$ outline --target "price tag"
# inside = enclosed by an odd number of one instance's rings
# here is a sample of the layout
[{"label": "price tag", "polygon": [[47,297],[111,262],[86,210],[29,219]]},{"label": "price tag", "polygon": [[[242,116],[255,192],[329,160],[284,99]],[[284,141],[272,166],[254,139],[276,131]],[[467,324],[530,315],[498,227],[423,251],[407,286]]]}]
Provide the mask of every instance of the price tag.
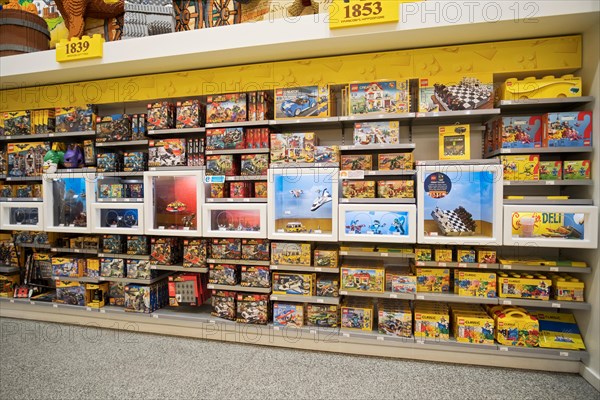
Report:
[{"label": "price tag", "polygon": [[278,297],[276,296],[271,296],[271,300],[277,301],[278,299]]},{"label": "price tag", "polygon": [[512,303],[512,301],[510,300],[503,300],[502,304],[505,305],[511,305]]},{"label": "price tag", "polygon": [[438,266],[442,267],[446,267],[448,265],[444,262],[438,262]]},{"label": "price tag", "polygon": [[512,265],[506,264],[508,265],[504,265],[503,268],[503,269],[510,270],[512,269]]},{"label": "price tag", "polygon": [[340,295],[346,295],[349,293],[346,291],[340,291]]},{"label": "price tag", "polygon": [[479,268],[486,269],[488,268],[488,265],[486,264],[479,264]]},{"label": "price tag", "polygon": [[249,198],[245,198],[244,197],[243,202],[250,202],[250,199]]},{"label": "price tag", "polygon": [[546,180],[546,185],[555,185],[555,181],[548,180],[547,182]]},{"label": "price tag", "polygon": [[390,293],[389,296],[391,298],[398,298],[398,295],[394,293]]},{"label": "price tag", "polygon": [[509,186],[511,185],[511,181],[504,181],[504,185]]},{"label": "price tag", "polygon": [[502,351],[508,352],[508,347],[501,346],[500,348],[499,346],[499,350]]},{"label": "price tag", "polygon": [[7,198],[6,201],[8,202],[12,202],[13,200],[13,198]]},{"label": "price tag", "polygon": [[384,341],[384,337],[380,336],[377,336],[377,340],[382,341]]},{"label": "price tag", "polygon": [[349,333],[343,333],[343,335],[342,333],[343,337],[348,337],[346,338],[350,337],[350,334]]},{"label": "price tag", "polygon": [[272,328],[276,331],[279,331],[280,329],[280,327],[279,326],[275,326]]},{"label": "price tag", "polygon": [[325,301],[322,299],[317,299],[317,303],[322,303]]},{"label": "price tag", "polygon": [[458,267],[462,268],[466,268],[467,266],[467,264],[465,263],[458,263]]},{"label": "price tag", "polygon": [[53,304],[54,309],[55,308],[58,308],[58,305],[57,304]]},{"label": "price tag", "polygon": [[561,304],[559,303],[552,303],[552,308],[561,308]]},{"label": "price tag", "polygon": [[425,263],[422,261],[416,261],[416,265],[419,266],[425,266]]},{"label": "price tag", "polygon": [[106,313],[106,310],[102,309],[100,309],[99,312],[102,313]]},{"label": "price tag", "polygon": [[73,252],[76,253],[80,253],[81,252],[80,249],[73,249]]},{"label": "price tag", "polygon": [[189,231],[190,229],[190,227],[183,227],[184,232],[185,231]]},{"label": "price tag", "polygon": [[276,265],[271,265],[271,270],[278,270],[278,266]]},{"label": "price tag", "polygon": [[117,202],[117,198],[111,198],[111,202]]},{"label": "price tag", "polygon": [[209,284],[208,286],[207,284],[207,288],[210,289],[214,289],[215,288],[214,285]]},{"label": "price tag", "polygon": [[311,330],[309,331],[311,335],[316,335],[317,331],[316,333],[316,330]]},{"label": "price tag", "polygon": [[560,353],[559,351],[559,355],[564,357],[568,357],[570,355],[568,354],[570,353],[561,351]]},{"label": "price tag", "polygon": [[209,198],[205,201],[210,202],[214,202],[214,199],[213,198]]},{"label": "price tag", "polygon": [[158,228],[159,230],[163,230],[166,228],[163,226],[159,226]]},{"label": "price tag", "polygon": [[380,256],[383,257],[388,257],[389,255],[390,254],[383,252],[385,253],[380,253]]},{"label": "price tag", "polygon": [[103,49],[104,39],[98,34],[91,36],[84,36],[80,39],[74,38],[69,41],[62,40],[62,41],[56,44],[56,62],[64,62],[81,60],[95,58],[102,58],[103,54]]},{"label": "price tag", "polygon": [[36,304],[35,301],[30,301],[30,302],[31,305],[35,305]]},{"label": "price tag", "polygon": [[92,308],[91,307],[87,307],[86,310],[86,311],[91,312],[92,310]]},{"label": "price tag", "polygon": [[158,319],[159,317],[159,315],[157,314],[152,314],[152,317]]},{"label": "price tag", "polygon": [[10,299],[10,303],[14,303],[14,299]]},{"label": "price tag", "polygon": [[315,267],[315,271],[317,272],[321,272],[322,270],[322,268],[320,267]]},{"label": "price tag", "polygon": [[553,272],[558,272],[559,270],[559,268],[557,267],[550,267],[550,271]]},{"label": "price tag", "polygon": [[417,295],[416,298],[418,300],[424,300],[425,297],[422,295]]}]

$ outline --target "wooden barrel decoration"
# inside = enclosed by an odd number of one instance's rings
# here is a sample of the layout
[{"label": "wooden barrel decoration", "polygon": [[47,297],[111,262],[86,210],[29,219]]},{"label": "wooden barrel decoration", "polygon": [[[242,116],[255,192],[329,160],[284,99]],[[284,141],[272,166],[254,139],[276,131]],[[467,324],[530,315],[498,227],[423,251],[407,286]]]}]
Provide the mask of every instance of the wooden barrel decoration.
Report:
[{"label": "wooden barrel decoration", "polygon": [[2,9],[0,12],[0,57],[40,51],[49,50],[50,46],[50,35],[46,21],[42,18],[32,13],[20,10],[12,9]]}]

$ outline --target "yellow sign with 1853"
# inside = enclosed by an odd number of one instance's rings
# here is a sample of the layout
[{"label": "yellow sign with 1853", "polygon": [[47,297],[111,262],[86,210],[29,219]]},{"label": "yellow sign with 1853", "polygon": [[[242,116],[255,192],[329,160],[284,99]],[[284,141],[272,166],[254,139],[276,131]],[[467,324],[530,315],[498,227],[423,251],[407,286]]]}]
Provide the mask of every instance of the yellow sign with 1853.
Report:
[{"label": "yellow sign with 1853", "polygon": [[329,9],[329,25],[330,29],[350,27],[391,22],[397,22],[399,19],[399,8],[400,0],[334,0]]}]

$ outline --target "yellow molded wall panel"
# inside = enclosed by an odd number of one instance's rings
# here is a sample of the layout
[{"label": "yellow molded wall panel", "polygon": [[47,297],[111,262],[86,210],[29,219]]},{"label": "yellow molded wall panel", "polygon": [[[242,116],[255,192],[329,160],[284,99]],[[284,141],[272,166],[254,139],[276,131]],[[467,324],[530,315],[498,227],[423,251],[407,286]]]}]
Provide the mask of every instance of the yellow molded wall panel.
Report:
[{"label": "yellow molded wall panel", "polygon": [[267,89],[284,86],[299,86],[321,84],[340,84],[356,81],[409,78],[469,73],[518,73],[529,72],[533,75],[547,71],[568,72],[581,68],[582,60],[582,40],[580,35],[571,36],[487,43],[422,49],[382,52],[226,67],[75,83],[1,91],[0,111],[7,111],[79,105],[90,103],[99,104],[194,96],[210,94]]}]

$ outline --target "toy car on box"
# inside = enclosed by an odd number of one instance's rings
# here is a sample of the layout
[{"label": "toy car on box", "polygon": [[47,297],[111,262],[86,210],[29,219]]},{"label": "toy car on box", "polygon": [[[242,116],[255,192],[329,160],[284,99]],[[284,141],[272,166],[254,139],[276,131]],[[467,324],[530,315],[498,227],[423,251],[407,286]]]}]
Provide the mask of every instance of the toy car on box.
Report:
[{"label": "toy car on box", "polygon": [[504,172],[504,180],[514,181],[531,180],[539,180],[539,155],[535,155],[505,155],[501,156]]},{"label": "toy car on box", "polygon": [[235,320],[237,311],[236,302],[236,292],[228,291],[214,290],[212,291],[211,302],[212,308],[211,315],[221,318],[231,320]]},{"label": "toy car on box", "polygon": [[522,80],[511,78],[507,79],[501,88],[501,96],[503,100],[539,99],[548,98],[571,97],[579,97],[582,95],[581,78],[569,74],[556,78],[553,76],[546,76],[540,79],[533,77],[528,77]]},{"label": "toy car on box", "polygon": [[151,279],[153,274],[150,267],[151,265],[149,260],[139,260],[128,259],[126,262],[126,269],[127,273],[126,274],[128,278],[141,279]]},{"label": "toy car on box", "polygon": [[259,294],[237,293],[237,316],[236,321],[241,323],[258,324],[265,325],[268,323],[269,311],[269,294]]},{"label": "toy car on box", "polygon": [[52,257],[52,275],[58,277],[79,277],[83,276],[84,271],[85,261],[82,259],[67,257]]},{"label": "toy car on box", "polygon": [[314,267],[336,268],[338,267],[339,257],[339,253],[338,249],[319,248],[314,251]]},{"label": "toy car on box", "polygon": [[459,296],[468,296],[493,298],[497,297],[497,293],[496,274],[492,272],[460,271],[456,271],[454,275],[458,275],[458,288],[457,292]]},{"label": "toy car on box", "polygon": [[188,267],[201,267],[206,264],[207,256],[207,243],[206,239],[185,239],[183,242],[183,266],[187,268]]},{"label": "toy car on box", "polygon": [[308,243],[297,243],[275,242],[271,242],[271,263],[278,265],[290,265],[311,266],[311,245]]},{"label": "toy car on box", "polygon": [[289,326],[300,327],[304,325],[304,305],[302,304],[287,303],[275,302],[273,305],[273,326]]},{"label": "toy car on box", "polygon": [[222,128],[218,129],[206,129],[206,149],[209,150],[232,149],[241,149],[245,148],[245,137],[243,128]]},{"label": "toy car on box", "polygon": [[152,103],[147,105],[147,115],[146,119],[148,130],[152,130],[169,129],[174,127],[174,104],[169,102],[160,102]]},{"label": "toy car on box", "polygon": [[115,114],[102,117],[97,117],[96,124],[96,142],[102,142],[125,141],[131,140],[132,134],[132,125],[131,116],[127,114]]},{"label": "toy car on box", "polygon": [[563,179],[567,180],[576,179],[591,179],[591,161],[587,160],[571,161],[565,160],[563,170]]},{"label": "toy car on box", "polygon": [[372,157],[370,154],[361,154],[359,155],[341,155],[341,170],[373,170]]},{"label": "toy car on box", "polygon": [[4,124],[4,135],[8,136],[21,135],[27,135],[31,134],[31,120],[30,111],[15,111],[4,113],[2,117]]},{"label": "toy car on box", "polygon": [[552,280],[541,274],[526,275],[522,275],[514,273],[508,274],[500,273],[498,276],[497,288],[499,297],[504,298],[521,298],[545,300],[549,300],[552,284]]},{"label": "toy car on box", "polygon": [[213,239],[211,243],[211,257],[214,259],[241,259],[241,239]]},{"label": "toy car on box", "polygon": [[378,311],[378,333],[393,336],[412,338],[412,313],[410,306],[402,304],[400,306],[395,303],[387,302],[379,302],[377,307]]},{"label": "toy car on box", "polygon": [[348,115],[360,115],[376,113],[406,113],[410,112],[410,99],[409,80],[401,81],[383,81],[375,82],[355,83],[349,84],[349,90]]},{"label": "toy car on box", "polygon": [[237,170],[233,155],[207,155],[206,158],[206,175],[216,175],[233,176],[237,175]]},{"label": "toy car on box", "polygon": [[26,143],[7,143],[6,148],[8,170],[8,177],[18,177],[41,176],[43,171],[44,157],[50,149],[50,142],[28,142]]},{"label": "toy car on box", "polygon": [[240,175],[246,176],[249,175],[266,175],[269,165],[269,158],[268,154],[241,154],[241,160]]},{"label": "toy car on box", "polygon": [[290,295],[313,296],[315,292],[316,274],[308,274],[288,273],[274,272],[272,275],[273,282],[272,289],[272,294]]},{"label": "toy car on box", "polygon": [[339,297],[339,279],[335,278],[332,278],[328,275],[324,275],[322,276],[318,276],[316,283],[316,296],[325,297]]},{"label": "toy car on box", "polygon": [[335,305],[306,304],[306,326],[329,327],[338,327],[340,318],[340,313],[339,306]]},{"label": "toy car on box", "polygon": [[414,198],[414,180],[383,180],[381,181],[377,181],[377,197],[382,198]]},{"label": "toy car on box", "polygon": [[341,271],[341,291],[348,291],[373,292],[384,292],[385,278],[385,270],[382,268],[372,268],[350,267],[342,266]]},{"label": "toy car on box", "polygon": [[173,265],[179,261],[180,244],[177,238],[173,238],[167,237],[159,238],[151,237],[151,246],[150,255],[151,264],[158,265]]},{"label": "toy car on box", "polygon": [[417,280],[416,276],[412,275],[407,272],[390,272],[386,271],[386,289],[394,293],[416,293]]},{"label": "toy car on box", "polygon": [[576,111],[572,112],[549,113],[543,115],[543,147],[583,147],[592,146],[592,111]]},{"label": "toy car on box", "polygon": [[412,169],[414,166],[413,153],[388,153],[386,154],[378,154],[378,170],[397,170]]},{"label": "toy car on box", "polygon": [[375,198],[375,181],[358,181],[344,180],[342,183],[342,194],[344,198]]},{"label": "toy car on box", "polygon": [[174,275],[168,277],[169,306],[197,306],[202,304],[202,299],[200,291],[200,282],[198,274],[190,274],[183,273]]},{"label": "toy car on box", "polygon": [[341,328],[369,331],[373,330],[374,314],[373,305],[366,303],[363,305],[358,302],[341,306]]},{"label": "toy car on box", "polygon": [[450,273],[449,269],[431,268],[425,268],[415,267],[415,273],[417,277],[417,292],[450,292]]},{"label": "toy car on box", "polygon": [[134,255],[144,255],[148,254],[149,245],[148,237],[144,236],[127,236],[126,248],[127,254]]},{"label": "toy car on box", "polygon": [[398,144],[400,139],[399,128],[399,121],[373,121],[371,122],[360,122],[354,124],[354,145],[385,144]]},{"label": "toy car on box", "polygon": [[266,261],[270,260],[270,244],[269,240],[265,239],[242,239],[241,252],[242,250],[241,258],[245,260],[251,260]]},{"label": "toy car on box", "polygon": [[198,100],[187,100],[178,102],[177,101],[176,108],[176,121],[175,126],[177,129],[190,128],[196,128],[200,126],[203,107]]},{"label": "toy car on box", "polygon": [[207,124],[229,122],[247,121],[247,99],[245,93],[235,93],[233,94],[211,95],[207,97],[206,113],[207,115],[206,120]]},{"label": "toy car on box", "polygon": [[75,132],[95,130],[96,116],[96,107],[89,105],[86,107],[75,107],[55,108],[55,115],[56,125],[55,130],[57,132]]},{"label": "toy car on box", "polygon": [[538,148],[542,146],[542,120],[541,116],[517,116],[513,117],[502,117],[499,129],[500,129],[499,135],[502,148]]},{"label": "toy car on box", "polygon": [[232,286],[238,284],[239,280],[239,277],[236,265],[222,264],[209,264],[209,283],[214,284],[228,285]]},{"label": "toy car on box", "polygon": [[182,138],[168,138],[170,139],[152,140],[149,141],[148,157],[148,167],[171,166],[181,166],[186,165],[186,139]]},{"label": "toy car on box", "polygon": [[562,172],[563,168],[562,165],[562,161],[540,161],[539,178],[541,180],[562,180]]},{"label": "toy car on box", "polygon": [[280,88],[275,89],[275,119],[309,117],[313,118],[326,117],[334,115],[330,107],[331,97],[328,86],[304,86],[306,87]]},{"label": "toy car on box", "polygon": [[485,74],[478,76],[469,76],[458,79],[454,78],[447,78],[439,77],[435,79],[431,77],[419,79],[419,112],[458,111],[466,110],[489,109],[493,107],[493,79],[491,74]]},{"label": "toy car on box", "polygon": [[147,158],[147,153],[141,152],[125,152],[123,158],[123,171],[127,172],[134,171],[142,171],[146,170]]},{"label": "toy car on box", "polygon": [[103,277],[116,277],[123,278],[125,275],[125,260],[118,258],[100,258],[101,266],[101,271],[100,275]]},{"label": "toy car on box", "polygon": [[78,282],[60,281],[56,281],[56,297],[52,302],[63,304],[76,305],[81,306],[85,306],[85,286]]},{"label": "toy car on box", "polygon": [[240,285],[246,287],[257,287],[266,288],[270,287],[271,282],[270,269],[268,266],[240,266],[241,274]]}]

